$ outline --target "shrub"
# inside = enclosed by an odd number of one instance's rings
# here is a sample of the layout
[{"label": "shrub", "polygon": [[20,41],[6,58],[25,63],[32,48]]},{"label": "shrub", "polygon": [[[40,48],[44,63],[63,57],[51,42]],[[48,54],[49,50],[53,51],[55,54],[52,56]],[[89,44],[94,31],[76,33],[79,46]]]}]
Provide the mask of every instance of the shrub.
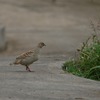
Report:
[{"label": "shrub", "polygon": [[71,60],[64,63],[62,67],[63,70],[71,73],[75,75],[91,79],[96,80],[100,80],[100,41],[97,35],[98,32],[99,34],[100,30],[100,19],[98,23],[99,24],[94,25],[92,21],[91,22],[91,27],[94,33],[95,34],[93,34],[84,42],[83,43],[81,49],[77,49],[78,53],[78,54],[77,58]]},{"label": "shrub", "polygon": [[77,58],[78,59],[75,59],[65,62],[62,67],[63,70],[70,72],[75,75],[77,75],[83,77],[92,79],[96,80],[100,80],[100,42],[97,36],[98,35],[93,35],[87,39],[86,42],[84,42],[81,48],[82,49],[79,49],[77,50],[79,55]]}]

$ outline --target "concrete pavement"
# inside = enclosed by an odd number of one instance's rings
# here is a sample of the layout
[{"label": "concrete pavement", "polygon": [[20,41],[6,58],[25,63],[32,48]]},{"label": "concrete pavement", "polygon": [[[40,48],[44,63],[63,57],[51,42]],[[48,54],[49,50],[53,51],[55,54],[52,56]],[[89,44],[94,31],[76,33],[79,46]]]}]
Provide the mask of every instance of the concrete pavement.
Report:
[{"label": "concrete pavement", "polygon": [[0,58],[0,96],[0,100],[100,100],[100,82],[82,78],[69,74],[65,74],[61,69],[61,67],[63,63],[65,58],[60,56],[59,59],[57,60],[58,57],[54,57],[52,56],[50,57],[46,56],[42,56],[39,61],[33,64],[30,68],[36,72],[26,72],[24,67],[19,65],[20,66],[9,66],[9,62],[14,59],[13,57],[7,58],[8,57]]}]

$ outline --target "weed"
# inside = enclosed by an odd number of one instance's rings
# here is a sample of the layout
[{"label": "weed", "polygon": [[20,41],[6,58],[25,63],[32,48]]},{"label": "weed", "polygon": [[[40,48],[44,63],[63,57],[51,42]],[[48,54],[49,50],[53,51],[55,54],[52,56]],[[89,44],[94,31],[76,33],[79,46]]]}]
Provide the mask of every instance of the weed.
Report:
[{"label": "weed", "polygon": [[95,34],[91,34],[93,35],[91,36],[84,42],[83,43],[81,49],[77,49],[79,56],[78,55],[77,59],[75,59],[68,61],[63,64],[62,69],[65,71],[71,72],[72,74],[87,78],[93,79],[96,80],[100,80],[100,40],[98,39],[97,32],[93,24],[92,23],[92,28]]}]

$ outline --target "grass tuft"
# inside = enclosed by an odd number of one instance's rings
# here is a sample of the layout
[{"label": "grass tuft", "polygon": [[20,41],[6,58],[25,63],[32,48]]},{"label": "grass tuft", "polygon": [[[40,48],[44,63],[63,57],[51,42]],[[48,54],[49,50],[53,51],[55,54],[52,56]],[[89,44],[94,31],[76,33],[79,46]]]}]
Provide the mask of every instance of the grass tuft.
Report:
[{"label": "grass tuft", "polygon": [[[77,59],[73,59],[64,63],[62,67],[63,70],[71,73],[75,75],[91,79],[96,80],[100,80],[100,40],[98,38],[97,34],[94,34],[88,38],[85,42],[83,42],[81,49],[77,49],[79,55],[78,55]],[[96,32],[95,28],[92,29],[95,31],[93,32]],[[93,26],[92,24],[92,28]]]}]

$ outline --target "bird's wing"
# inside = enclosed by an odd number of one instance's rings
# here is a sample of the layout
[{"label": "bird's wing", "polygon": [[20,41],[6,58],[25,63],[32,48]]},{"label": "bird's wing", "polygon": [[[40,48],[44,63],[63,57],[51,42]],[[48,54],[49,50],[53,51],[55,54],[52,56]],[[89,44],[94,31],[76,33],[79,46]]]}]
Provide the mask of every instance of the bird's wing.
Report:
[{"label": "bird's wing", "polygon": [[24,58],[29,57],[35,52],[33,51],[30,50],[30,51],[23,53],[16,58],[17,59],[26,59]]}]

